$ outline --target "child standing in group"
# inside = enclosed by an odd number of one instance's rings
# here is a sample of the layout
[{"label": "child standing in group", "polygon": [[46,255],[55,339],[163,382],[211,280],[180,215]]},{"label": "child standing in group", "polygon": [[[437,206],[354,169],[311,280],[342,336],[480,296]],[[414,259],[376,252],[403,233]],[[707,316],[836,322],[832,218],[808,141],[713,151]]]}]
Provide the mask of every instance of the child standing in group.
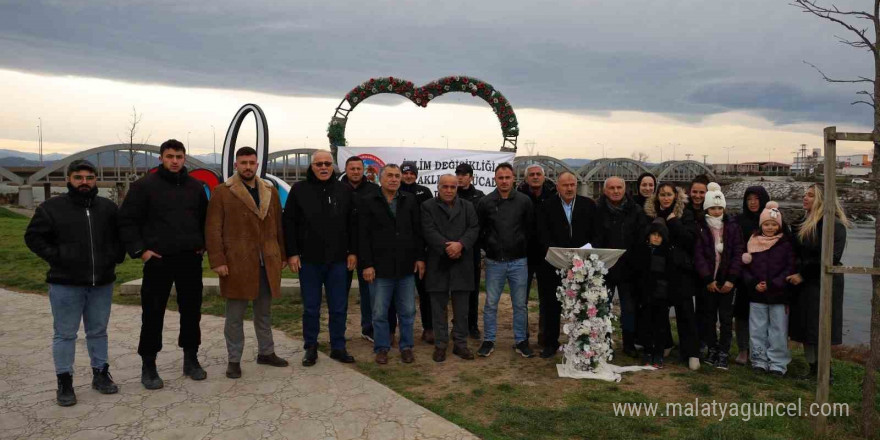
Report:
[{"label": "child standing in group", "polygon": [[658,217],[647,228],[646,241],[636,248],[634,259],[638,274],[639,291],[638,306],[638,323],[639,337],[644,345],[642,363],[657,368],[663,368],[665,348],[669,323],[669,290],[675,284],[671,278],[676,272],[672,262],[669,235],[664,219]]},{"label": "child standing in group", "polygon": [[741,257],[745,266],[743,272],[743,285],[747,287],[750,303],[749,318],[750,348],[752,368],[759,371],[772,373],[781,377],[785,375],[791,356],[788,347],[788,301],[786,277],[795,273],[795,257],[793,247],[789,239],[782,231],[782,215],[776,202],[770,201],[760,215],[759,228],[754,231],[747,244],[747,252]]},{"label": "child standing in group", "polygon": [[[705,287],[702,310],[696,311],[703,316],[703,338],[709,349],[704,363],[726,371],[729,365],[729,353],[732,336],[732,327],[734,287],[740,275],[742,264],[743,242],[740,229],[735,220],[725,214],[726,201],[719,184],[712,182],[708,186],[703,206],[705,213],[705,227],[700,232],[694,253],[696,270]],[[720,322],[720,339],[716,327]]]}]

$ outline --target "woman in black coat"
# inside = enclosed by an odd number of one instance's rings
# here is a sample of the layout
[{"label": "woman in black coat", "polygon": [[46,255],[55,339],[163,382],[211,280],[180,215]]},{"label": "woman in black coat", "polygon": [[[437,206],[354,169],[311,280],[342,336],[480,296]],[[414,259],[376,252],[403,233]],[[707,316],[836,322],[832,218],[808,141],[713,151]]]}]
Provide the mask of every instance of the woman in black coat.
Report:
[{"label": "woman in black coat", "polygon": [[[821,254],[824,204],[826,202],[823,185],[815,184],[807,189],[803,199],[804,217],[792,225],[792,234],[794,238],[797,273],[786,279],[798,287],[790,308],[789,335],[791,340],[803,343],[806,360],[810,366],[810,377],[815,377],[817,372],[819,329],[819,313],[821,274]],[[833,274],[832,300],[831,345],[838,345],[842,344],[842,320],[844,285],[844,278],[842,274]],[[839,267],[846,243],[846,229],[850,224],[838,200],[827,202],[835,204],[833,257],[832,264]]]},{"label": "woman in black coat", "polygon": [[[644,211],[649,219],[661,218],[665,220],[669,233],[673,265],[676,269],[674,284],[675,288],[670,288],[669,303],[674,307],[682,362],[687,362],[690,368],[695,370],[699,368],[699,353],[700,343],[693,299],[696,292],[693,252],[698,233],[692,210],[686,208],[688,198],[682,189],[676,188],[672,183],[661,183],[657,189],[657,193],[645,202]],[[671,333],[668,333],[666,347],[671,346]]]}]

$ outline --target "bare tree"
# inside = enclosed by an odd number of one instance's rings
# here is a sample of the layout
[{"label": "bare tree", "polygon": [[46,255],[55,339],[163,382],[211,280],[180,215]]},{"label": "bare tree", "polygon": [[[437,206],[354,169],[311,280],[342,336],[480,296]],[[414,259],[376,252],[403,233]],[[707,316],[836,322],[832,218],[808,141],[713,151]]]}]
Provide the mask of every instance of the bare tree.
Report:
[{"label": "bare tree", "polygon": [[[135,161],[136,157],[134,140],[138,133],[139,127],[143,114],[139,114],[133,105],[131,118],[128,125],[125,127],[124,139],[120,138],[120,143],[124,143],[129,145],[129,152],[128,150],[130,167],[129,173],[126,177],[125,182],[125,194],[127,194],[130,181],[135,178],[137,174]],[[149,141],[150,134],[140,140],[138,144],[145,144]]]},{"label": "bare tree", "polygon": [[633,152],[631,155],[631,159],[643,163],[648,161],[650,156],[646,153],[640,151],[638,152]]},{"label": "bare tree", "polygon": [[[804,12],[837,24],[846,30],[849,38],[835,37],[844,45],[869,52],[874,62],[874,75],[843,79],[830,78],[815,65],[807,63],[819,72],[826,81],[833,83],[864,84],[868,89],[857,92],[859,99],[853,101],[852,105],[860,104],[870,106],[873,111],[873,125],[874,146],[872,170],[872,185],[878,200],[880,200],[880,144],[876,141],[880,136],[880,109],[877,105],[880,94],[880,55],[877,44],[880,39],[880,0],[874,0],[872,11],[841,10],[835,5],[820,5],[814,0],[796,0],[791,4]],[[873,294],[871,304],[870,351],[866,365],[862,389],[861,431],[866,437],[874,434],[877,415],[874,404],[876,391],[876,371],[880,364],[880,276],[872,275]],[[880,220],[875,225],[875,243],[873,266],[880,267]],[[875,217],[880,218],[880,206],[876,207]]]}]

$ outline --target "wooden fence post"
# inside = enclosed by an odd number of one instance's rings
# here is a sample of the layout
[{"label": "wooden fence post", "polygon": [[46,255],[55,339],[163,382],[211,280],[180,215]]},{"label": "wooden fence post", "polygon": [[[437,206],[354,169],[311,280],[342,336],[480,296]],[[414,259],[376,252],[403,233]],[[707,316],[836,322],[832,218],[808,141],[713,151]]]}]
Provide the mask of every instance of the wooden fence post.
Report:
[{"label": "wooden fence post", "polygon": [[[818,373],[816,397],[816,403],[821,407],[829,402],[829,388],[831,353],[831,339],[833,274],[826,269],[833,266],[833,256],[834,232],[836,211],[835,207],[836,189],[836,127],[827,127],[824,131],[825,144],[824,183],[824,195],[821,260],[821,283],[819,317],[818,362]],[[820,410],[816,420],[816,431],[819,436],[825,435],[827,426],[827,420]]]}]

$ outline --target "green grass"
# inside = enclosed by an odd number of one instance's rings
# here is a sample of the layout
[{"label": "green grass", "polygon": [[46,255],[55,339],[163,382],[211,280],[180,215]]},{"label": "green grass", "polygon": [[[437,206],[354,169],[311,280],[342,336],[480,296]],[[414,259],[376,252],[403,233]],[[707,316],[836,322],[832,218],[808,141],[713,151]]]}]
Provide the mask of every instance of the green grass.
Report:
[{"label": "green grass", "polygon": [[[737,440],[812,438],[812,420],[804,417],[753,418],[747,422],[734,417],[720,421],[704,417],[617,417],[612,404],[620,402],[644,403],[687,402],[695,399],[734,403],[769,401],[787,403],[802,399],[807,405],[814,400],[815,382],[790,378],[779,379],[735,365],[727,372],[704,368],[697,372],[690,372],[670,362],[668,368],[659,372],[626,374],[621,384],[556,378],[553,363],[537,359],[504,361],[499,353],[488,359],[474,361],[473,367],[455,373],[453,386],[431,369],[392,362],[382,367],[361,357],[355,368],[408,398],[485,439],[574,439],[597,438],[620,439],[638,438],[729,439]],[[45,292],[46,264],[27,249],[22,238],[29,219],[0,207],[0,286],[22,291]],[[828,438],[840,439],[857,438],[861,396],[862,366],[836,359],[833,364],[835,383],[831,390],[831,401],[849,403],[851,416],[829,418],[831,433]],[[285,297],[273,304],[273,326],[295,337],[301,335],[302,306]],[[117,268],[117,284],[141,277],[142,264],[129,259]],[[677,392],[672,396],[642,385],[639,376],[643,374],[658,375]],[[206,296],[203,305],[203,313],[222,316],[226,307],[223,298]],[[789,374],[796,376],[808,370],[801,351],[795,349]],[[139,298],[115,296],[114,301],[120,304],[139,304]],[[620,354],[614,362],[623,365],[636,361]],[[168,307],[175,310],[177,306],[172,298]],[[213,275],[205,264],[205,275]],[[880,408],[880,397],[874,405]]]}]

